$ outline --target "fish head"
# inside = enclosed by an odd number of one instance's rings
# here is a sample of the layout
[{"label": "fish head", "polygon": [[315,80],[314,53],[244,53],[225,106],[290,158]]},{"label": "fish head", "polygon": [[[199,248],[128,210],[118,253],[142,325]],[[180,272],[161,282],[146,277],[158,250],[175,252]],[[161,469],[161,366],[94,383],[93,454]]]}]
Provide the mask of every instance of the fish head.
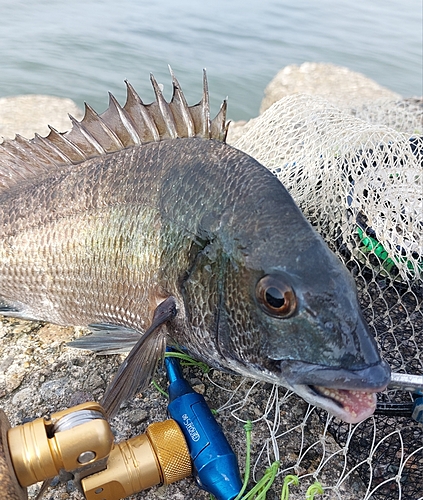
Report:
[{"label": "fish head", "polygon": [[[376,404],[376,392],[385,389],[390,380],[390,367],[381,358],[374,338],[361,312],[354,280],[344,265],[305,218],[286,189],[271,173],[250,157],[238,151],[225,149],[222,154],[226,161],[216,163],[203,174],[225,178],[218,203],[209,201],[216,195],[206,191],[201,206],[203,214],[197,230],[203,243],[183,282],[184,303],[190,325],[195,327],[193,354],[215,367],[224,368],[256,379],[275,383],[288,387],[308,401],[351,423],[360,421],[372,414]],[[209,180],[205,188],[216,183]],[[180,213],[193,213],[185,208]]]},{"label": "fish head", "polygon": [[[291,389],[312,404],[325,409],[349,423],[358,422],[373,414],[376,404],[376,392],[385,389],[390,379],[390,368],[381,358],[376,343],[360,309],[355,283],[350,273],[316,233],[291,256],[284,257],[284,265],[274,265],[273,258],[268,258],[268,265],[262,260],[259,269],[252,267],[238,268],[230,274],[230,281],[238,280],[239,287],[227,286],[225,290],[232,290],[226,298],[225,312],[220,314],[221,322],[218,329],[221,352],[237,366],[237,371],[242,371],[241,364],[244,368],[244,374],[275,382]],[[249,290],[248,296],[243,294],[242,290]]]}]

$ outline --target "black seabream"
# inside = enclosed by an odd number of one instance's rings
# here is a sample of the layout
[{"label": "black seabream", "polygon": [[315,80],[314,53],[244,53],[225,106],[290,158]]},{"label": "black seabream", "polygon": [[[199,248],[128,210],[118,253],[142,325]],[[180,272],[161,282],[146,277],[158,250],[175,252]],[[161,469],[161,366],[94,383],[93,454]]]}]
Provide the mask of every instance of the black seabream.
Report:
[{"label": "black seabream", "polygon": [[52,129],[48,137],[6,139],[0,147],[0,294],[3,314],[65,325],[91,326],[97,333],[79,340],[80,346],[100,350],[132,349],[102,400],[110,415],[114,414],[123,400],[148,384],[167,342],[182,346],[193,356],[216,368],[289,387],[308,401],[349,422],[357,422],[373,413],[377,392],[388,385],[391,370],[380,357],[374,340],[360,312],[353,278],[308,223],[282,184],[265,168],[251,157],[226,144],[226,102],[212,121],[209,115],[208,92],[205,76],[202,101],[189,107],[173,74],[173,97],[167,103],[156,80],[151,78],[156,97],[152,104],[144,104],[128,83],[127,102],[123,107],[110,95],[110,106],[101,116],[86,104],[84,119],[65,134]]}]

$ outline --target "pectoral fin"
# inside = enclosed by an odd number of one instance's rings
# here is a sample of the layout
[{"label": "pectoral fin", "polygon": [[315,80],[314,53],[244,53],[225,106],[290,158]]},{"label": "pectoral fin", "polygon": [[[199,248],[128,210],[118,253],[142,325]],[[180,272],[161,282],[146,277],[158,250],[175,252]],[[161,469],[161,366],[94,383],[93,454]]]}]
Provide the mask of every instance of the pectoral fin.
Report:
[{"label": "pectoral fin", "polygon": [[109,385],[105,393],[101,403],[109,418],[112,418],[117,412],[122,402],[133,396],[137,392],[146,388],[149,384],[159,361],[163,357],[166,346],[166,332],[160,327],[175,317],[176,313],[176,305],[174,297],[170,296],[164,301],[158,305],[154,313],[152,324],[132,349],[127,357],[121,365],[117,373]]}]

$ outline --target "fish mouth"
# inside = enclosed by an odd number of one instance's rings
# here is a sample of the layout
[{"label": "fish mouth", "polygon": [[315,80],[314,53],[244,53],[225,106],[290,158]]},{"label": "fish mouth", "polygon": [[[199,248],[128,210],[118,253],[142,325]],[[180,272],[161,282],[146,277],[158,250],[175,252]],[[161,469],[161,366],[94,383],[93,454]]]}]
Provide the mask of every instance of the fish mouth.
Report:
[{"label": "fish mouth", "polygon": [[377,399],[376,392],[328,388],[314,385],[295,385],[291,387],[294,392],[311,404],[319,407],[327,411],[331,414],[341,419],[347,423],[353,424],[361,422],[372,415],[375,411]]},{"label": "fish mouth", "polygon": [[[384,390],[390,382],[390,369],[387,363],[382,360],[374,365],[354,370],[338,369],[318,366],[296,361],[292,362],[281,361],[281,372],[288,373],[286,379],[291,389],[309,403],[324,409],[333,415],[348,423],[355,424],[365,419],[373,414],[376,407],[376,393]],[[291,366],[287,372],[287,365]]]}]

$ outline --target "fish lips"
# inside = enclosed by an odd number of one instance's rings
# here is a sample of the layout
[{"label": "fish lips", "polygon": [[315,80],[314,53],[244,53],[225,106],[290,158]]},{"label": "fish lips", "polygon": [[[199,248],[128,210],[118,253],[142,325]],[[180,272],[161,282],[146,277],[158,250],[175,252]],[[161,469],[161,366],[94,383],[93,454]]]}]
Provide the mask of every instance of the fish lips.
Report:
[{"label": "fish lips", "polygon": [[310,364],[299,361],[284,360],[280,362],[280,369],[285,375],[286,381],[292,390],[308,402],[326,410],[333,415],[351,424],[357,423],[371,416],[376,408],[376,393],[385,389],[390,381],[390,369],[388,364],[382,360],[378,363],[361,369],[353,370],[339,369]]},{"label": "fish lips", "polygon": [[312,385],[323,386],[329,388],[352,390],[362,390],[374,392],[380,391],[385,389],[390,381],[390,366],[383,360],[369,366],[355,370],[342,368],[322,366],[296,360],[283,360],[279,362],[279,367],[285,378],[290,385]]}]

